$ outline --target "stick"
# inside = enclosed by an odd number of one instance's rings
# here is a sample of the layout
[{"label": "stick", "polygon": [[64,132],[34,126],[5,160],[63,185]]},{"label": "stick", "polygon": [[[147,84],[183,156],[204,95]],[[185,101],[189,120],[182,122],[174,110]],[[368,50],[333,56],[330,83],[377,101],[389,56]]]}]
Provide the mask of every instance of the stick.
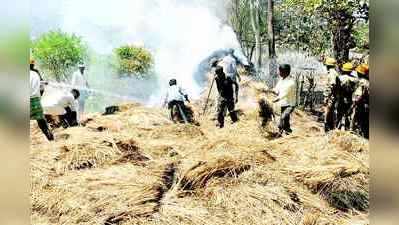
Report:
[{"label": "stick", "polygon": [[179,104],[176,104],[177,107],[185,123],[189,123],[188,122],[187,118],[185,114],[181,108]]},{"label": "stick", "polygon": [[203,114],[205,114],[207,107],[209,99],[211,92],[215,79],[213,79],[211,85],[208,95],[206,101],[203,112]]}]

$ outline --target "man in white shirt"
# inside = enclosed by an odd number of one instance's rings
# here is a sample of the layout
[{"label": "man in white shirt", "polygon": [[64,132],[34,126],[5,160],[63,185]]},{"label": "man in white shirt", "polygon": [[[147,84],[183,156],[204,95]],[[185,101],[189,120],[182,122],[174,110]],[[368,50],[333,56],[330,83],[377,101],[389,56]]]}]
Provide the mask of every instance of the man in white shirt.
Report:
[{"label": "man in white shirt", "polygon": [[165,98],[164,105],[168,104],[168,108],[170,111],[170,117],[173,121],[173,106],[177,106],[183,119],[187,121],[186,115],[184,114],[185,108],[184,102],[185,100],[189,102],[188,96],[186,92],[183,89],[177,85],[177,83],[176,79],[171,79],[169,82],[169,87]]},{"label": "man in white shirt", "polygon": [[32,120],[36,120],[40,129],[45,135],[49,141],[53,141],[54,137],[48,126],[47,121],[46,121],[43,113],[43,109],[41,103],[41,98],[40,89],[41,83],[39,74],[36,72],[31,70],[30,73],[30,119]]},{"label": "man in white shirt", "polygon": [[39,70],[35,67],[35,61],[34,59],[30,59],[30,71],[32,71],[36,72],[39,76],[41,82],[40,87],[40,92],[41,96],[42,96],[44,92],[45,86],[46,84],[47,86],[48,82],[44,81],[41,75]]},{"label": "man in white shirt", "polygon": [[88,96],[88,91],[89,85],[87,80],[85,77],[85,66],[84,64],[80,64],[79,66],[79,70],[72,74],[71,83],[71,84],[75,89],[79,90],[80,94],[79,101],[79,111],[81,115],[80,118],[84,112],[85,106],[85,102]]},{"label": "man in white shirt", "polygon": [[79,98],[80,94],[77,89],[72,89],[71,92],[62,92],[56,93],[50,96],[46,96],[42,102],[45,116],[58,116],[62,126],[66,128],[70,126],[78,126],[78,120],[77,116],[78,110],[78,103],[77,99]]},{"label": "man in white shirt", "polygon": [[292,133],[290,125],[290,114],[294,111],[296,104],[296,85],[294,81],[289,77],[291,70],[290,65],[286,64],[282,64],[279,68],[280,77],[281,77],[273,91],[278,97],[273,101],[274,103],[279,102],[281,109],[281,114],[280,121],[278,126],[281,134],[285,133],[288,134]]}]

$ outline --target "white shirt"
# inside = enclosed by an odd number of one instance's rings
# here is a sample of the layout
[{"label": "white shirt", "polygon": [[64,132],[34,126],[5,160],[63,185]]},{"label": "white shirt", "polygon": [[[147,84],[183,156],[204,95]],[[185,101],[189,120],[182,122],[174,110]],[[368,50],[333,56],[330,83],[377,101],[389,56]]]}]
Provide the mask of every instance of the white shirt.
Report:
[{"label": "white shirt", "polygon": [[327,76],[328,75],[327,79],[328,77],[328,85],[331,86],[335,85],[336,83],[336,78],[340,76],[339,75],[338,73],[335,69],[331,68],[333,69],[329,69]]},{"label": "white shirt", "polygon": [[281,107],[288,106],[296,106],[296,86],[295,82],[291,78],[287,77],[284,79],[280,79],[276,85],[274,89],[278,94],[278,96],[279,102]]},{"label": "white shirt", "polygon": [[236,60],[230,55],[226,55],[228,56],[225,56],[219,64],[219,65],[223,67],[223,71],[226,75],[227,77],[236,78],[237,68]]},{"label": "white shirt", "polygon": [[81,73],[80,71],[76,71],[76,72],[72,74],[71,85],[76,88],[78,89],[87,88],[87,81]]},{"label": "white shirt", "polygon": [[35,71],[30,71],[30,97],[40,97],[40,83],[41,85],[40,77]]},{"label": "white shirt", "polygon": [[42,106],[45,114],[57,116],[58,115],[63,115],[67,112],[65,110],[66,107],[70,107],[72,111],[78,111],[78,104],[77,100],[75,100],[73,95],[69,92],[58,92],[51,95],[43,96],[42,101]]},{"label": "white shirt", "polygon": [[180,87],[176,85],[169,86],[166,97],[166,102],[170,102],[174,100],[177,101],[184,101],[185,99],[184,95],[186,95],[185,91]]},{"label": "white shirt", "polygon": [[345,84],[348,82],[352,82],[356,84],[358,83],[358,79],[351,74],[351,75],[344,74],[340,76],[339,75],[339,79],[341,83],[342,84],[340,85]]}]

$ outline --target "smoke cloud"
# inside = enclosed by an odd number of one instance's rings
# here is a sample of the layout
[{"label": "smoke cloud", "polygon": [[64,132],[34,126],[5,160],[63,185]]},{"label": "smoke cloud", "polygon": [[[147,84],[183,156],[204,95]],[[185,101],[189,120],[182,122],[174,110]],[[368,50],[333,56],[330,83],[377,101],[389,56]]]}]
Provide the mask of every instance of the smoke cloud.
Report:
[{"label": "smoke cloud", "polygon": [[[201,85],[194,77],[200,63],[216,50],[232,48],[239,50],[239,44],[233,30],[224,23],[226,16],[224,1],[204,0],[120,0],[116,1],[102,0],[37,0],[32,10],[32,38],[36,38],[42,33],[57,28],[70,33],[74,33],[82,37],[91,50],[91,57],[97,59],[90,62],[88,66],[89,72],[89,81],[94,88],[115,92],[119,95],[128,95],[145,103],[153,105],[159,104],[168,84],[169,78],[176,78],[179,84],[184,87],[193,98],[199,97],[202,89]],[[143,45],[153,53],[155,61],[154,73],[156,77],[146,82],[125,78],[120,80],[109,67],[109,62],[100,56],[111,55],[114,48],[126,44],[134,44]]]}]

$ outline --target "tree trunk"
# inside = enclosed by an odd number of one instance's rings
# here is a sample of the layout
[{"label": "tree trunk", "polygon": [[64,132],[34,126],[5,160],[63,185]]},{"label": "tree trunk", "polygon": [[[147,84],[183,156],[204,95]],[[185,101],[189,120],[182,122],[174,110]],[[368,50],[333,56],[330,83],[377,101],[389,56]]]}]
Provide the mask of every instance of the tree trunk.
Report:
[{"label": "tree trunk", "polygon": [[254,63],[257,70],[259,70],[261,67],[261,62],[262,64],[261,57],[262,59],[261,50],[262,52],[261,45],[260,27],[259,18],[259,4],[258,0],[250,0],[250,14],[252,27],[255,35],[255,63]]},{"label": "tree trunk", "polygon": [[273,18],[274,10],[274,4],[273,0],[268,0],[268,11],[267,15],[268,15],[267,21],[268,25],[268,40],[269,54],[269,58],[273,58],[276,56],[275,47],[275,43],[274,26],[274,22]]},{"label": "tree trunk", "polygon": [[254,50],[256,46],[254,44],[251,48],[250,46],[250,55],[249,60],[252,61],[253,57]]},{"label": "tree trunk", "polygon": [[274,11],[274,4],[273,0],[268,0],[268,5],[267,9],[268,9],[267,15],[268,33],[268,40],[269,66],[269,73],[267,81],[269,87],[273,87],[276,84],[278,76],[277,71],[277,66],[278,68],[276,57],[275,44],[274,23],[273,17]]},{"label": "tree trunk", "polygon": [[349,53],[350,45],[349,45],[351,37],[350,36],[350,31],[348,31],[345,27],[341,26],[337,26],[336,30],[334,30],[333,35],[333,44],[334,44],[333,48],[334,52],[334,56],[337,60],[339,63],[343,63],[348,62],[349,58]]}]

